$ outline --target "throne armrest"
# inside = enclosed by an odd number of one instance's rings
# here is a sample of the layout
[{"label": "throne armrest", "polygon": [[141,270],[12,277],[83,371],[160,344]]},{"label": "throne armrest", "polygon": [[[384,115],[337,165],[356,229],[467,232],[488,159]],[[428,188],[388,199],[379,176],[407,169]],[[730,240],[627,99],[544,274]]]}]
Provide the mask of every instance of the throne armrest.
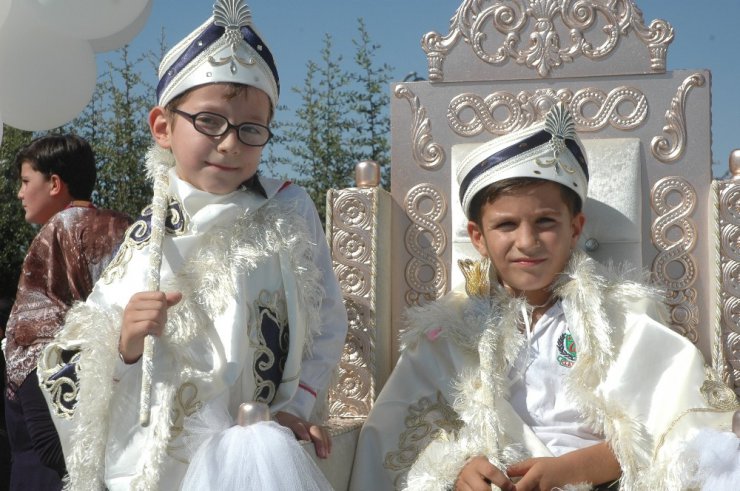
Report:
[{"label": "throne armrest", "polygon": [[339,281],[348,315],[349,326],[345,345],[333,386],[329,389],[328,398],[329,418],[326,424],[332,436],[332,453],[328,459],[318,459],[310,442],[303,446],[315,460],[336,490],[348,489],[359,431],[371,408],[378,391],[390,373],[393,364],[389,296],[378,293],[379,287],[386,288],[390,284],[389,263],[380,259],[389,257],[390,237],[390,194],[379,187],[380,175],[378,165],[371,161],[357,163],[356,176],[357,187],[328,191],[327,196],[326,235],[332,255],[334,270]]}]

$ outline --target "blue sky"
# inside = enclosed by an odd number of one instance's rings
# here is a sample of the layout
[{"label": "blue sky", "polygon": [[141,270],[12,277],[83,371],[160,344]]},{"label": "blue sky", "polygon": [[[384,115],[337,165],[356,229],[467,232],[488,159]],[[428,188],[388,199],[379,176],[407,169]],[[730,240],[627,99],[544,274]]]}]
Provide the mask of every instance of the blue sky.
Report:
[{"label": "blue sky", "polygon": [[[426,57],[420,46],[421,35],[433,30],[443,34],[448,32],[449,20],[460,3],[455,0],[317,0],[312,1],[248,0],[255,24],[272,49],[280,72],[282,89],[281,102],[293,108],[299,102],[290,89],[302,85],[307,60],[319,60],[324,33],[331,33],[337,53],[345,53],[345,59],[351,58],[353,51],[351,40],[356,35],[357,19],[363,17],[374,42],[381,45],[379,57],[394,68],[394,80],[400,81],[412,70],[426,78]],[[723,173],[727,168],[727,159],[733,148],[740,148],[740,133],[736,119],[740,113],[740,44],[734,27],[740,16],[740,2],[733,0],[715,0],[704,2],[693,0],[637,0],[647,23],[656,18],[663,18],[674,26],[677,35],[669,50],[668,69],[709,69],[712,73],[713,160],[719,163],[716,172]],[[132,43],[133,49],[155,48],[163,26],[169,47],[205,20],[210,13],[212,1],[154,0],[153,9],[145,27]]]}]

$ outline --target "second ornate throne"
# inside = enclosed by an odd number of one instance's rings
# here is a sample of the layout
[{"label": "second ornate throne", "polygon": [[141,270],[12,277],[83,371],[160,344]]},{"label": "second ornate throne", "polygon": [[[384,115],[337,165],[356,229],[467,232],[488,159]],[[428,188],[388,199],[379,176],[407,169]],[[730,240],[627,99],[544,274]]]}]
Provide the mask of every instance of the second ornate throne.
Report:
[{"label": "second ornate throne", "polygon": [[666,57],[675,33],[669,22],[658,19],[647,23],[633,0],[465,0],[452,15],[448,34],[429,32],[420,41],[428,61],[428,80],[392,84],[391,193],[378,188],[364,173],[357,187],[328,193],[327,233],[350,317],[350,330],[337,384],[330,394],[330,412],[334,422],[343,422],[348,449],[398,356],[398,334],[404,309],[442,296],[461,279],[456,262],[470,253],[464,218],[455,197],[455,165],[472,146],[540,120],[556,100],[568,104],[587,148],[592,175],[586,211],[587,223],[581,246],[599,261],[624,262],[649,271],[654,281],[666,288],[671,327],[697,345],[718,378],[740,394],[740,206],[740,186],[733,180],[713,180],[711,169],[711,75],[706,69],[666,71]]}]

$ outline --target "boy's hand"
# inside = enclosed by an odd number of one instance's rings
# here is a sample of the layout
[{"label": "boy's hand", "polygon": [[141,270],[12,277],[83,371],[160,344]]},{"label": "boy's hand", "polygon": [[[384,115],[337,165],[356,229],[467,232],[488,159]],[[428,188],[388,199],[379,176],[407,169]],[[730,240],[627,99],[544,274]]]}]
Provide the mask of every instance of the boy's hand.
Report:
[{"label": "boy's hand", "polygon": [[465,465],[458,476],[454,486],[455,491],[491,491],[491,483],[497,486],[503,491],[517,491],[515,485],[510,481],[506,475],[493,465],[489,461],[485,456],[478,456],[469,460]]},{"label": "boy's hand", "polygon": [[512,477],[522,476],[516,485],[516,491],[544,490],[548,491],[556,487],[561,487],[567,484],[590,483],[596,485],[607,483],[618,479],[622,473],[619,463],[607,443],[603,442],[594,445],[569,452],[558,457],[536,458],[528,459],[510,466],[507,470],[507,474]]},{"label": "boy's hand", "polygon": [[324,459],[328,457],[331,452],[331,438],[327,430],[323,427],[312,423],[292,414],[282,411],[278,411],[275,415],[275,420],[280,424],[288,428],[293,432],[297,439],[304,441],[313,441],[317,457]]},{"label": "boy's hand", "polygon": [[133,295],[124,309],[119,346],[119,351],[125,363],[135,363],[143,353],[145,336],[150,335],[161,336],[167,320],[167,308],[176,305],[181,299],[183,295],[179,292],[166,292],[157,291],[153,292],[140,292]]},{"label": "boy's hand", "polygon": [[568,479],[572,477],[572,472],[563,465],[558,463],[558,459],[550,457],[528,459],[512,465],[507,468],[507,474],[511,477],[522,477],[516,484],[516,491],[545,490],[547,491],[573,482]]}]

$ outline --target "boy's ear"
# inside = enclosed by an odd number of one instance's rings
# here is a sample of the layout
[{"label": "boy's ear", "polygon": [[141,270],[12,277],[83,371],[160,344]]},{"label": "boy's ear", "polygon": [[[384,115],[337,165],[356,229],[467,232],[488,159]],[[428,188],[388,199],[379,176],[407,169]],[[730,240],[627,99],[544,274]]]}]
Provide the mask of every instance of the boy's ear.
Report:
[{"label": "boy's ear", "polygon": [[485,239],[481,230],[477,223],[473,221],[469,221],[467,227],[467,231],[473,245],[482,257],[488,257],[488,251],[485,243]]},{"label": "boy's ear", "polygon": [[150,111],[148,121],[151,133],[154,139],[159,146],[166,149],[170,148],[171,123],[164,108],[160,106],[156,106]]},{"label": "boy's ear", "polygon": [[49,185],[50,183],[49,192],[49,196],[56,196],[61,195],[67,184],[61,179],[59,175],[55,174],[52,174],[49,179]]},{"label": "boy's ear", "polygon": [[583,212],[580,212],[572,218],[572,228],[571,249],[576,247],[579,238],[583,230],[585,223],[585,216]]}]

